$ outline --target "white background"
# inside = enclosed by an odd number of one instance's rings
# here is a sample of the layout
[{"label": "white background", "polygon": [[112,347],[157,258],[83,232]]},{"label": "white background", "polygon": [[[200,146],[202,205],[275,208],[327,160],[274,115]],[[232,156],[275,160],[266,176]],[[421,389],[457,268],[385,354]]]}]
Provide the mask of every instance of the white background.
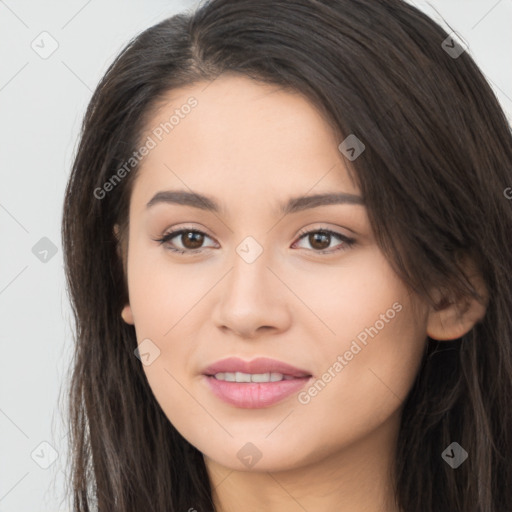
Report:
[{"label": "white background", "polygon": [[[167,17],[197,5],[193,0],[108,0],[54,0],[45,2],[0,0],[0,138],[2,145],[0,156],[0,232],[2,236],[0,256],[0,334],[1,350],[0,371],[0,512],[45,512],[70,511],[70,506],[64,500],[63,480],[66,457],[66,424],[60,408],[65,397],[59,397],[72,352],[72,317],[65,290],[60,234],[61,211],[64,191],[77,141],[81,119],[94,88],[112,60],[133,35]],[[469,44],[469,51],[492,85],[508,116],[512,121],[512,0],[440,0],[425,2],[410,0],[441,23],[437,10],[457,33]],[[42,59],[30,46],[46,30],[58,43],[58,48],[48,59]],[[56,255],[44,264],[33,254],[32,247],[43,237],[48,237],[57,248]],[[34,460],[45,461],[52,452],[43,442],[48,442],[59,455],[49,469],[42,469]]]}]

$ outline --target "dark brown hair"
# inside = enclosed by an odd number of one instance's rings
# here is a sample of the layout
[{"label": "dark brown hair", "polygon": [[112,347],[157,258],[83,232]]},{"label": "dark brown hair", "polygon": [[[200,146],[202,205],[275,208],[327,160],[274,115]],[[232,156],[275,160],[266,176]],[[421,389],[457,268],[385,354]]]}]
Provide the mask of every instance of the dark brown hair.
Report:
[{"label": "dark brown hair", "polygon": [[[214,511],[211,490],[202,454],[178,433],[156,402],[134,349],[138,346],[133,326],[125,324],[119,315],[128,298],[125,277],[113,226],[119,222],[124,239],[136,167],[100,200],[95,194],[140,146],[144,127],[166,93],[175,88],[214,79],[223,73],[235,73],[304,94],[329,120],[341,139],[353,133],[365,144],[365,151],[351,163],[379,246],[401,279],[410,289],[433,304],[432,289],[442,289],[449,298],[471,297],[481,299],[461,267],[462,258],[470,257],[490,293],[485,318],[460,339],[440,342],[430,339],[417,378],[405,402],[396,456],[396,501],[405,512],[512,512],[512,251],[512,203],[503,192],[512,185],[512,136],[507,120],[487,82],[467,51],[456,58],[441,45],[449,34],[419,10],[399,0],[211,0],[190,13],[168,18],[135,37],[112,63],[96,89],[85,114],[80,142],[65,195],[62,230],[66,274],[75,321],[76,346],[69,391],[71,482],[74,511],[133,512]],[[440,455],[451,442],[458,442],[470,455],[461,466],[453,470]]]}]

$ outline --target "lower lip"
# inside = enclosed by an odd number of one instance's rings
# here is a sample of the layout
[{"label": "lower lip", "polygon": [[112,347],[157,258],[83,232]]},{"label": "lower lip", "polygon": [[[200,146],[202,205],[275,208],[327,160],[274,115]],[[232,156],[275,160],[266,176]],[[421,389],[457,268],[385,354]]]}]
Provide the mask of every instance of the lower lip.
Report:
[{"label": "lower lip", "polygon": [[252,409],[267,407],[275,404],[303,388],[312,377],[297,378],[275,382],[255,383],[241,383],[218,380],[214,377],[205,375],[206,380],[212,391],[217,397],[226,402],[237,407]]}]

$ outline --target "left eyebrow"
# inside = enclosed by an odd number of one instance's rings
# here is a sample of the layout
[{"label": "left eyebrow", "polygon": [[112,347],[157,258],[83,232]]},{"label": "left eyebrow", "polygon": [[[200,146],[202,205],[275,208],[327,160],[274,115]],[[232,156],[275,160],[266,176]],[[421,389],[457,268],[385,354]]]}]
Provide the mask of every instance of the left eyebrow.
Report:
[{"label": "left eyebrow", "polygon": [[[285,215],[309,209],[327,205],[344,204],[365,205],[362,197],[354,194],[344,193],[326,193],[307,196],[302,196],[291,198],[284,204],[280,205],[280,210],[281,214]],[[221,211],[219,203],[213,198],[199,193],[184,191],[176,191],[169,190],[157,192],[147,204],[146,209],[160,203],[175,204],[189,206],[217,213]]]},{"label": "left eyebrow", "polygon": [[290,199],[286,204],[281,206],[281,213],[284,215],[301,211],[308,209],[327,205],[344,204],[365,205],[362,197],[357,195],[346,193],[326,193],[307,196],[303,196]]}]

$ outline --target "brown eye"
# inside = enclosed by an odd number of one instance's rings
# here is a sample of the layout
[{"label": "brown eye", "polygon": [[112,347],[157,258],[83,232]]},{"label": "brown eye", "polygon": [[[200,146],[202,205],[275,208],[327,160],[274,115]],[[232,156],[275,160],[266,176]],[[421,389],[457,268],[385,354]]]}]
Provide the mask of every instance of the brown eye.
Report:
[{"label": "brown eye", "polygon": [[314,233],[309,233],[308,238],[309,242],[313,248],[320,250],[324,250],[328,248],[330,244],[330,235],[326,233],[320,232],[312,232]]},{"label": "brown eye", "polygon": [[[352,238],[347,237],[340,233],[326,229],[318,229],[307,231],[300,233],[299,241],[294,244],[294,245],[303,241],[306,241],[311,247],[310,251],[316,252],[321,254],[326,253],[333,253],[341,250],[345,250],[353,246],[356,241]],[[330,248],[331,242],[337,238],[342,243],[337,243],[338,247]]]},{"label": "brown eye", "polygon": [[203,248],[213,247],[211,246],[203,246],[205,239],[209,239],[210,237],[201,231],[189,229],[182,229],[167,233],[161,239],[155,239],[167,248],[167,249],[180,254],[201,252]]},{"label": "brown eye", "polygon": [[[355,240],[337,232],[326,229],[318,229],[300,233],[299,241],[295,245],[304,240],[308,242],[312,249],[308,250],[321,254],[328,253],[332,253],[350,248],[355,244]],[[190,254],[202,252],[206,248],[211,248],[216,246],[203,246],[205,239],[212,239],[207,235],[201,231],[190,229],[182,229],[167,233],[161,238],[155,240],[173,252],[183,254],[190,253]],[[337,239],[342,243],[338,243],[337,247],[329,248],[334,238]]]},{"label": "brown eye", "polygon": [[187,249],[195,249],[200,248],[204,240],[204,235],[199,232],[188,231],[181,234],[181,241],[183,246]]}]

